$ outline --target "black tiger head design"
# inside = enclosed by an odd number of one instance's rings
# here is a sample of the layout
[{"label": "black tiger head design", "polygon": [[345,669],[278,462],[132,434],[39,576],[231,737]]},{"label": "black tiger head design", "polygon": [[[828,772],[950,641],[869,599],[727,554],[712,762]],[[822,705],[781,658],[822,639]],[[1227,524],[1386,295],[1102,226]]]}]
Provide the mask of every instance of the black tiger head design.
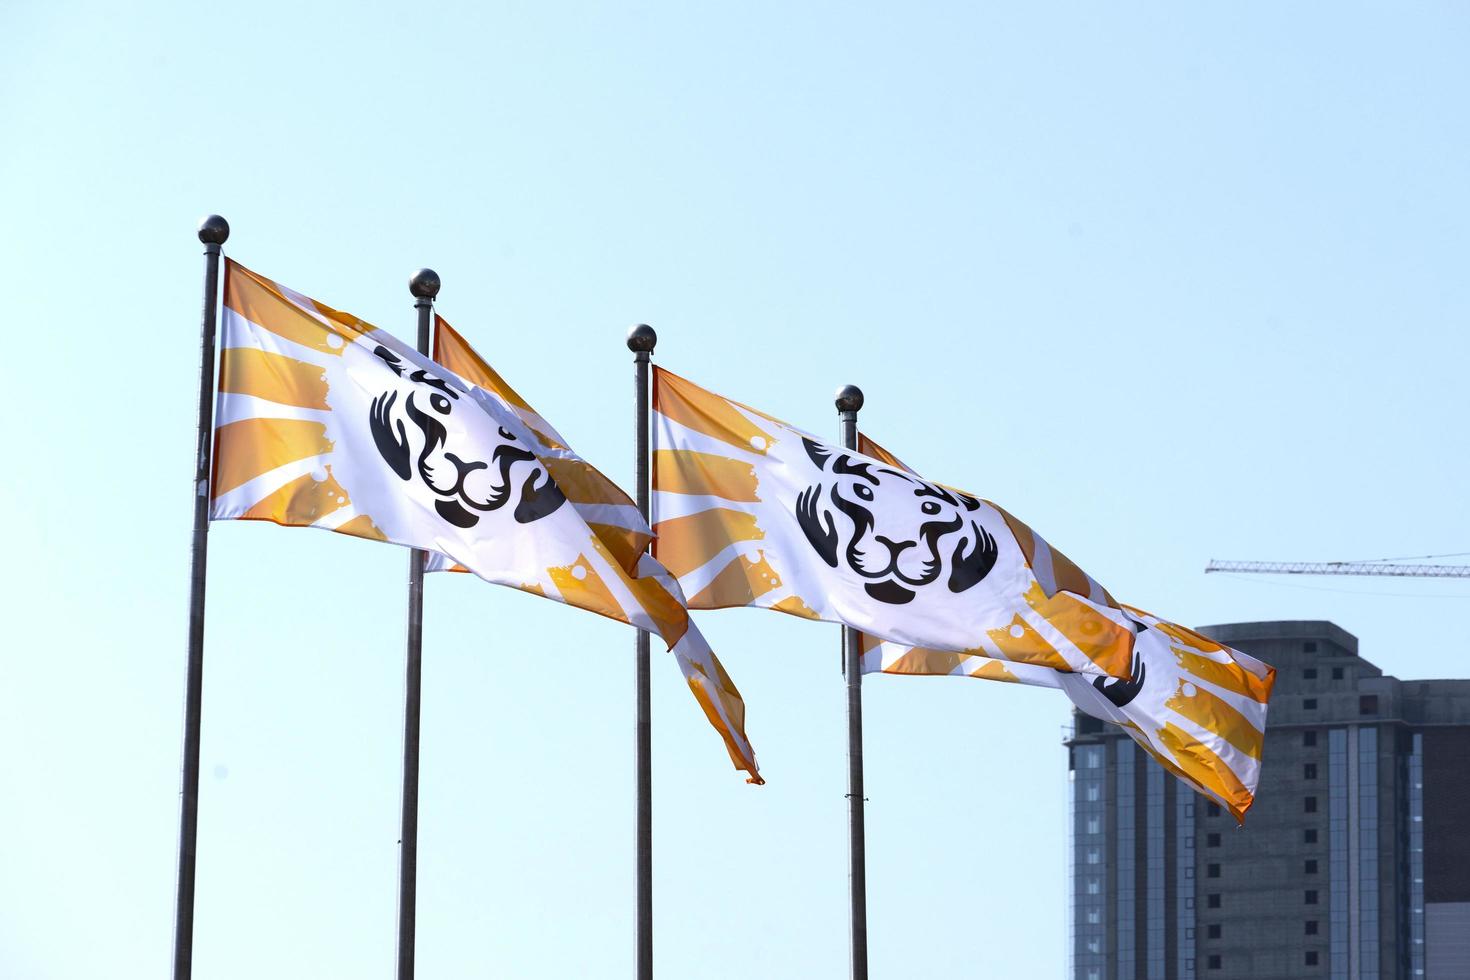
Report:
[{"label": "black tiger head design", "polygon": [[[369,420],[375,443],[384,460],[401,479],[408,481],[416,476],[436,495],[435,510],[446,521],[464,529],[475,526],[483,515],[513,503],[513,516],[518,523],[529,523],[554,513],[566,499],[538,459],[501,426],[497,433],[502,442],[493,449],[488,460],[464,459],[462,448],[452,445],[453,434],[445,422],[462,403],[462,393],[425,370],[413,369],[388,348],[379,345],[373,353],[398,375],[415,386],[399,404],[400,390],[386,391],[372,401]],[[421,444],[415,460],[405,419],[419,434]]]},{"label": "black tiger head design", "polygon": [[836,568],[842,562],[867,581],[864,589],[874,599],[895,605],[912,601],[920,589],[942,581],[950,593],[962,593],[986,578],[998,558],[997,543],[974,516],[981,503],[975,498],[920,479],[902,471],[836,451],[804,438],[805,450],[821,472],[820,479],[797,497],[797,518],[809,542],[829,566]]}]

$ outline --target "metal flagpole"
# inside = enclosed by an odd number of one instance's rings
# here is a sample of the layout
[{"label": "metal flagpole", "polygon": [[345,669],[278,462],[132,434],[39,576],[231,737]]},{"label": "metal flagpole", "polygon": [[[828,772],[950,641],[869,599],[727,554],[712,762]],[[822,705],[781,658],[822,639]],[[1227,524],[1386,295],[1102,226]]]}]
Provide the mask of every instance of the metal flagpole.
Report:
[{"label": "metal flagpole", "polygon": [[[398,917],[397,980],[413,980],[415,966],[416,891],[423,609],[423,589],[426,552],[415,548],[409,556],[408,614],[403,754],[403,770]],[[415,300],[418,330],[417,350],[427,356],[430,352],[433,304],[441,285],[439,277],[433,270],[425,268],[413,273],[408,287]]]},{"label": "metal flagpole", "polygon": [[201,330],[196,441],[196,460],[189,602],[185,711],[174,946],[174,980],[188,980],[191,976],[196,865],[206,578],[213,415],[218,286],[221,249],[229,234],[229,224],[219,215],[208,215],[198,227],[198,238],[205,246],[205,278]]},{"label": "metal flagpole", "polygon": [[[639,629],[636,639],[636,747],[637,819],[636,830],[637,980],[651,980],[653,975],[652,854],[650,680],[650,633]],[[636,496],[639,513],[647,520],[650,512],[649,423],[649,363],[658,338],[654,329],[644,323],[629,329],[626,346],[634,352],[636,401]]]},{"label": "metal flagpole", "polygon": [[[850,902],[851,980],[868,980],[867,950],[865,843],[861,688],[862,668],[861,633],[848,627],[842,627],[842,635],[847,697]],[[847,385],[837,393],[835,403],[839,415],[842,441],[845,448],[856,449],[858,438],[857,414],[864,404],[863,392],[857,386]]]}]

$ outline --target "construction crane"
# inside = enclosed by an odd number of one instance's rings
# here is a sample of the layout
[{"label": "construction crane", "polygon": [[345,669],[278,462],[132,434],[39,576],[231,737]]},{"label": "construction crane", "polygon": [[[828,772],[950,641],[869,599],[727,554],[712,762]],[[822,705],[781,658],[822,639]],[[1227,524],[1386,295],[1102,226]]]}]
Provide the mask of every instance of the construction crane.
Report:
[{"label": "construction crane", "polygon": [[[1210,560],[1204,572],[1234,572],[1309,575],[1349,575],[1429,578],[1470,578],[1470,565],[1397,564],[1380,561],[1308,562],[1281,562]],[[1447,555],[1426,557],[1453,557]]]}]

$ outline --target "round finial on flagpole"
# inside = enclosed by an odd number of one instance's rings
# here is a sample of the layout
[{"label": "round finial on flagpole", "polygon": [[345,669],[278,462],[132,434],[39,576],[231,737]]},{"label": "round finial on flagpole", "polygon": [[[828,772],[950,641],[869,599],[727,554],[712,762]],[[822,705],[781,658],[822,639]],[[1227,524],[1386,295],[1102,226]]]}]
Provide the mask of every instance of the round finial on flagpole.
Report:
[{"label": "round finial on flagpole", "polygon": [[655,347],[657,340],[656,330],[647,324],[637,324],[629,329],[626,341],[628,348],[635,352],[651,352]]},{"label": "round finial on flagpole", "polygon": [[836,393],[835,402],[838,411],[856,413],[864,406],[864,395],[860,388],[854,385],[846,385]]},{"label": "round finial on flagpole", "polygon": [[211,214],[202,219],[198,227],[198,238],[203,243],[221,245],[227,240],[230,231],[228,223],[224,218],[216,214]]},{"label": "round finial on flagpole", "polygon": [[410,277],[409,284],[410,293],[417,298],[426,299],[432,299],[436,297],[441,287],[441,282],[438,274],[431,269],[421,268]]}]

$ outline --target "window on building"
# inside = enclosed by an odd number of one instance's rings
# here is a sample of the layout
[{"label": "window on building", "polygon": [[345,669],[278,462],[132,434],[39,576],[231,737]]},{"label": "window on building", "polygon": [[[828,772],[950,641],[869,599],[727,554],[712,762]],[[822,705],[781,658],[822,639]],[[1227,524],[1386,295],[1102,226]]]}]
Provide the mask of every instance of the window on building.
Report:
[{"label": "window on building", "polygon": [[1317,777],[1317,763],[1305,763],[1303,770],[1303,778],[1309,780],[1315,780]]},{"label": "window on building", "polygon": [[1316,680],[1318,675],[1317,668],[1313,667],[1303,669],[1303,680]]},{"label": "window on building", "polygon": [[1207,908],[1213,909],[1217,909],[1221,907],[1221,895],[1218,893],[1207,894]]},{"label": "window on building", "polygon": [[1212,801],[1207,803],[1207,816],[1212,817],[1216,817],[1220,815],[1221,811],[1220,805]]},{"label": "window on building", "polygon": [[1332,680],[1342,680],[1344,677],[1344,667],[1333,667],[1331,673]]},{"label": "window on building", "polygon": [[1307,641],[1303,643],[1303,652],[1309,653],[1313,653],[1317,652],[1317,643],[1314,641]]},{"label": "window on building", "polygon": [[1100,910],[1094,909],[1090,909],[1086,914],[1088,923],[1095,924],[1100,923]]},{"label": "window on building", "polygon": [[1308,796],[1304,798],[1304,813],[1313,813],[1317,812],[1317,796]]},{"label": "window on building", "polygon": [[1086,830],[1088,834],[1096,834],[1100,833],[1100,817],[1088,817],[1086,825]]},{"label": "window on building", "polygon": [[1221,835],[1218,833],[1211,833],[1207,835],[1207,847],[1218,847],[1221,843]]},{"label": "window on building", "polygon": [[1318,874],[1318,861],[1315,859],[1306,859],[1304,862],[1304,874]]},{"label": "window on building", "polygon": [[1315,747],[1317,743],[1317,732],[1314,730],[1307,730],[1302,733],[1302,745],[1305,747]]},{"label": "window on building", "polygon": [[1306,710],[1317,710],[1317,698],[1305,698],[1303,701],[1303,708]]},{"label": "window on building", "polygon": [[1221,865],[1217,863],[1211,863],[1207,865],[1207,877],[1212,878],[1219,878],[1221,871]]},{"label": "window on building", "polygon": [[1307,844],[1313,844],[1317,843],[1318,837],[1316,828],[1306,828],[1303,833],[1303,842]]},{"label": "window on building", "polygon": [[1304,892],[1304,903],[1306,904],[1313,905],[1318,904],[1318,891],[1315,889],[1309,889]]},{"label": "window on building", "polygon": [[1361,695],[1359,701],[1360,715],[1374,715],[1378,713],[1378,696],[1375,694]]},{"label": "window on building", "polygon": [[1100,887],[1099,880],[1095,878],[1088,879],[1086,889],[1088,894],[1095,895],[1100,893]]},{"label": "window on building", "polygon": [[1318,921],[1313,919],[1314,920],[1306,920],[1304,926],[1304,935],[1318,935],[1319,927]]},{"label": "window on building", "polygon": [[1314,950],[1309,950],[1305,952],[1304,959],[1305,965],[1310,966],[1314,966],[1318,965],[1318,951]]},{"label": "window on building", "polygon": [[1218,954],[1210,954],[1207,958],[1207,968],[1211,970],[1218,970],[1222,968],[1222,957]]},{"label": "window on building", "polygon": [[1211,924],[1207,926],[1207,938],[1213,939],[1217,939],[1221,938],[1221,924]]},{"label": "window on building", "polygon": [[1096,848],[1092,849],[1089,849],[1086,854],[1086,864],[1093,865],[1099,863],[1100,857],[1100,852]]}]

